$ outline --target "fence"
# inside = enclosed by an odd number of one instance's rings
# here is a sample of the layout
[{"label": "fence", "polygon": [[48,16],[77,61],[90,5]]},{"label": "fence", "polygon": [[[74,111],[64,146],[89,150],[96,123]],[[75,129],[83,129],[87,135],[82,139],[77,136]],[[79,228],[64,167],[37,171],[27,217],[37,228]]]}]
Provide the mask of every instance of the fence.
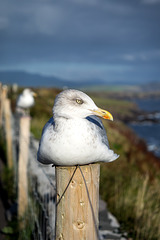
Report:
[{"label": "fence", "polygon": [[[0,87],[1,96],[0,107],[0,113],[1,125],[5,125],[5,133],[7,141],[7,151],[8,167],[14,169],[15,181],[16,188],[18,189],[18,214],[20,225],[19,240],[23,239],[50,240],[56,239],[60,240],[64,239],[68,240],[75,239],[85,239],[89,240],[100,239],[107,239],[106,237],[109,232],[105,230],[98,231],[98,201],[95,197],[99,189],[99,183],[97,179],[99,175],[99,166],[93,165],[94,166],[74,167],[69,170],[66,167],[58,168],[43,165],[37,162],[37,155],[38,143],[30,133],[30,117],[21,115],[16,113],[13,115],[10,109],[10,102],[7,98],[7,93],[6,88]],[[92,185],[92,196],[90,196],[88,189],[91,185],[91,175],[97,176],[96,181]],[[76,201],[78,201],[80,206],[79,210],[77,210],[77,205],[71,212],[71,208],[73,207],[76,195],[77,195]],[[114,234],[108,239],[121,239],[120,235],[116,234]],[[64,216],[68,219],[67,226],[64,226],[63,221]],[[77,217],[80,213],[76,211],[81,211],[82,218]],[[8,108],[4,107],[4,102],[7,102]],[[63,200],[65,193],[65,201],[69,201],[65,204]],[[89,214],[91,216],[89,220],[86,220]],[[55,216],[57,216],[56,221]]]},{"label": "fence", "polygon": [[13,168],[14,174],[15,189],[17,189],[18,209],[18,215],[20,226],[21,231],[19,231],[19,239],[32,239],[51,240],[55,239],[55,169],[50,166],[44,166],[40,164],[36,160],[37,151],[38,147],[38,143],[33,137],[30,133],[30,116],[22,116],[16,113],[13,115],[11,111],[11,106],[10,101],[7,97],[7,86],[0,86],[0,122],[1,128],[5,137],[7,149],[7,165],[9,169]]}]

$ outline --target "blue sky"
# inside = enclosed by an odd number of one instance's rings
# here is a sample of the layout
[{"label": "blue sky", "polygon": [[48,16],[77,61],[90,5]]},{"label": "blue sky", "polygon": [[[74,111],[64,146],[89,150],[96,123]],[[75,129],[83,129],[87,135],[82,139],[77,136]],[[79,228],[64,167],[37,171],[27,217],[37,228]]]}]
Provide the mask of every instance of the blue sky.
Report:
[{"label": "blue sky", "polygon": [[7,0],[4,1],[0,0],[0,70],[20,70],[52,76],[56,76],[65,79],[79,81],[77,80],[100,79],[108,82],[120,81],[137,82],[160,81],[160,0],[66,0],[30,0],[26,1],[18,0],[11,1]]}]

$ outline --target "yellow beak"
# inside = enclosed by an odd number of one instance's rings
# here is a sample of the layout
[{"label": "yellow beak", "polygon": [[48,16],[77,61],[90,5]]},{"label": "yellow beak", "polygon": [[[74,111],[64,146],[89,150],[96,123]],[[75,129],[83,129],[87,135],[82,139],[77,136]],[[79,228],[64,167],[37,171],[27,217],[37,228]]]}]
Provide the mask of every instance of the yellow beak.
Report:
[{"label": "yellow beak", "polygon": [[111,115],[112,114],[107,111],[100,108],[96,109],[98,110],[93,110],[91,111],[95,114],[93,115],[96,115],[105,119],[107,119],[113,121],[113,116]]},{"label": "yellow beak", "polygon": [[33,92],[32,91],[32,95],[35,97],[37,97],[37,93]]}]

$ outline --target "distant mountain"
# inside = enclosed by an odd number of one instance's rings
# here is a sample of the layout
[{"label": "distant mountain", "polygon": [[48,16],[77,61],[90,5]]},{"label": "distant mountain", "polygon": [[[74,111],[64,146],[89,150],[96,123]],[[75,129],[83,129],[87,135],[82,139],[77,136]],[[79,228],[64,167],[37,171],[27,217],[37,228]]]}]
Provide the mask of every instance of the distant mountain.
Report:
[{"label": "distant mountain", "polygon": [[52,76],[45,76],[43,75],[30,73],[22,71],[0,71],[0,82],[3,82],[1,83],[11,85],[15,83],[19,85],[19,86],[39,87],[57,87],[61,88],[66,86],[67,87],[78,88],[86,86],[95,85],[103,85],[106,83],[105,82],[100,80],[80,81],[70,81],[56,77]]},{"label": "distant mountain", "polygon": [[19,86],[30,87],[55,87],[60,88],[67,87],[72,88],[102,91],[103,89],[104,91],[109,87],[110,90],[112,85],[115,89],[115,86],[118,86],[118,89],[124,87],[124,85],[128,87],[131,91],[134,90],[134,91],[140,88],[142,92],[143,91],[146,91],[151,90],[149,91],[159,90],[160,88],[160,82],[156,81],[157,82],[143,83],[139,82],[123,81],[106,81],[99,79],[91,79],[87,80],[83,79],[78,81],[62,79],[54,76],[47,76],[39,74],[34,73],[30,73],[23,71],[0,71],[0,81],[4,84],[11,85],[15,83],[19,85]]}]

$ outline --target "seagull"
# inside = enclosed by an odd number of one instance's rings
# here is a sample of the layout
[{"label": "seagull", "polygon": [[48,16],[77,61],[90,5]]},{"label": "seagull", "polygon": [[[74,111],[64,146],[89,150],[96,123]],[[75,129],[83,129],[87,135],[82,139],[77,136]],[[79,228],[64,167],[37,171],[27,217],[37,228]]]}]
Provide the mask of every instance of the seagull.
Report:
[{"label": "seagull", "polygon": [[107,111],[97,107],[93,100],[89,96],[83,92],[78,90],[71,89],[67,89],[59,93],[56,97],[54,102],[53,111],[53,115],[45,125],[42,131],[42,135],[41,137],[37,154],[37,159],[40,163],[47,164],[52,164],[56,166],[67,166],[82,165],[99,162],[110,162],[116,160],[119,156],[113,152],[113,150],[109,149],[109,145],[108,140],[105,129],[99,116],[105,119],[113,120],[112,115]]},{"label": "seagull", "polygon": [[32,89],[27,88],[23,90],[22,94],[20,94],[17,100],[16,104],[17,108],[22,110],[24,111],[25,109],[29,109],[31,107],[35,104],[34,97],[35,97],[38,95],[34,92],[30,90]]}]

